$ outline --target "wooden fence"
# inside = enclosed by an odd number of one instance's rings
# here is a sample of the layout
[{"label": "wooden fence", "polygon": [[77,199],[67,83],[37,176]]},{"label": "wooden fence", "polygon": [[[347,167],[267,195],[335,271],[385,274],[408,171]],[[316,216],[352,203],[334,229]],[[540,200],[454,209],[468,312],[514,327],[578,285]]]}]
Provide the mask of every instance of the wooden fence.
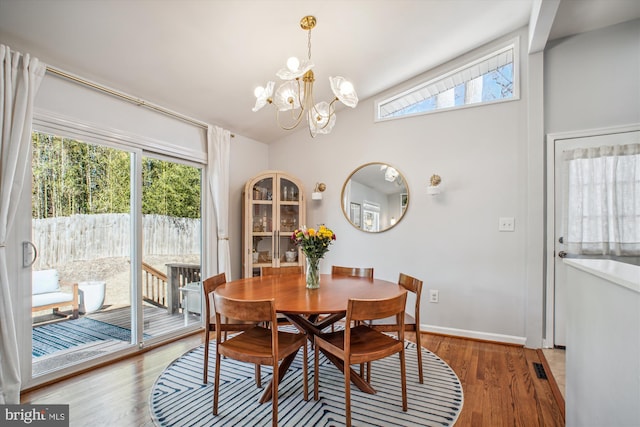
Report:
[{"label": "wooden fence", "polygon": [[[32,223],[32,239],[38,251],[38,258],[33,266],[34,270],[50,268],[69,262],[114,257],[130,257],[131,226],[129,214],[95,214],[93,215],[74,215],[70,217],[61,217],[46,219],[34,219]],[[179,218],[157,215],[143,215],[143,252],[145,256],[151,255],[200,254],[200,237],[201,219]]]}]

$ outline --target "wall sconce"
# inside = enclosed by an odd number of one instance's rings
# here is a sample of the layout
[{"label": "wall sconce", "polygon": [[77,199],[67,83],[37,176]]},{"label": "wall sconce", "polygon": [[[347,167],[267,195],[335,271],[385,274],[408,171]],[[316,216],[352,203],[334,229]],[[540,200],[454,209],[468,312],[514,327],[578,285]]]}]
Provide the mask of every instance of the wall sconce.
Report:
[{"label": "wall sconce", "polygon": [[431,176],[429,185],[427,188],[427,193],[431,195],[436,195],[440,194],[442,190],[441,185],[442,181],[440,176],[435,174]]},{"label": "wall sconce", "polygon": [[322,194],[326,189],[326,185],[323,183],[316,183],[315,189],[312,193],[312,200],[322,200]]}]

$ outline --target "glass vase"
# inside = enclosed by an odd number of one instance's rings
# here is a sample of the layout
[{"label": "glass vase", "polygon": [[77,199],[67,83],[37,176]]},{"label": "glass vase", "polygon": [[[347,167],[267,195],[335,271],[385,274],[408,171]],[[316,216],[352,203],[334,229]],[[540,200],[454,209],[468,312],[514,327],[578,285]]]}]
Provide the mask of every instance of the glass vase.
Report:
[{"label": "glass vase", "polygon": [[319,259],[311,258],[307,257],[306,262],[306,287],[309,289],[315,289],[319,288],[320,284]]}]

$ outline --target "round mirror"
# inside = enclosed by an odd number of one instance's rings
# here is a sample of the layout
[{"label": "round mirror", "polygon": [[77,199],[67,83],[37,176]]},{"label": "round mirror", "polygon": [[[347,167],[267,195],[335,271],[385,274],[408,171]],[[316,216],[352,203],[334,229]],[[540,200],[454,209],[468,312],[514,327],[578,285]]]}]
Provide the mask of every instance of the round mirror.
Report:
[{"label": "round mirror", "polygon": [[390,229],[400,221],[408,208],[409,198],[408,186],[404,177],[396,168],[385,163],[374,162],[363,165],[352,172],[343,185],[341,196],[343,213],[348,220],[354,227],[367,232],[381,232]]}]

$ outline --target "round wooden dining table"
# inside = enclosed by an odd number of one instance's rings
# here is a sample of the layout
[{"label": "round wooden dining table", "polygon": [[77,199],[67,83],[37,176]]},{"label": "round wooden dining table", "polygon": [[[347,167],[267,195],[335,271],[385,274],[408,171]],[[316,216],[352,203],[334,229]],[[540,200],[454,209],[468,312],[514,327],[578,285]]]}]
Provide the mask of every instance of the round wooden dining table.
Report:
[{"label": "round wooden dining table", "polygon": [[[217,288],[215,292],[228,298],[246,300],[274,299],[277,312],[282,314],[302,332],[306,333],[312,343],[315,335],[321,334],[323,330],[345,317],[349,299],[380,299],[394,297],[406,291],[403,287],[394,282],[384,280],[330,275],[322,274],[320,280],[320,288],[307,290],[305,274],[250,277],[231,281]],[[363,391],[373,394],[376,390],[356,373],[352,372],[351,377],[354,384]],[[294,353],[290,358],[283,360],[279,369],[280,381],[295,357]],[[325,354],[342,372],[345,366],[341,360]],[[263,402],[270,399],[271,392],[270,385],[259,401]]]}]

